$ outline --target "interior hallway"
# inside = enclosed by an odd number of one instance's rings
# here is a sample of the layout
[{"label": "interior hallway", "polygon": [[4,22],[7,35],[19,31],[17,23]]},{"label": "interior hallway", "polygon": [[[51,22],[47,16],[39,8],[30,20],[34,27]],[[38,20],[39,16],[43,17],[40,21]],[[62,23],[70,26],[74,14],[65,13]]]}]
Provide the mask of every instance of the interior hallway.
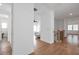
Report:
[{"label": "interior hallway", "polygon": [[[73,37],[71,37],[69,34],[67,39],[64,39],[68,41],[66,42],[67,41],[61,42],[50,44],[44,42],[39,39],[35,40],[37,41],[36,48],[32,54],[33,55],[79,55],[79,41],[76,42],[76,40],[78,40],[77,36],[78,38],[78,35],[73,35]],[[74,43],[72,43],[72,41],[74,38]],[[71,38],[69,38],[70,36]],[[71,41],[70,42],[70,40],[71,40]]]}]

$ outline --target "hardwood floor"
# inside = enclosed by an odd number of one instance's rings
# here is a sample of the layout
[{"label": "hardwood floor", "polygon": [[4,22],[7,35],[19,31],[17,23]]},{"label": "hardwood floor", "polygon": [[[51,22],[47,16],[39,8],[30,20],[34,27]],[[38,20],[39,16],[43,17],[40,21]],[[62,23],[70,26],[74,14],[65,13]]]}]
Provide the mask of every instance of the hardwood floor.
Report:
[{"label": "hardwood floor", "polygon": [[12,48],[10,42],[6,40],[1,40],[0,43],[0,55],[12,55]]},{"label": "hardwood floor", "polygon": [[31,54],[34,55],[79,55],[79,44],[73,44],[65,42],[56,43],[50,44],[47,43],[42,41],[39,39],[37,40],[35,41],[37,41],[36,48],[35,48],[33,53]]}]

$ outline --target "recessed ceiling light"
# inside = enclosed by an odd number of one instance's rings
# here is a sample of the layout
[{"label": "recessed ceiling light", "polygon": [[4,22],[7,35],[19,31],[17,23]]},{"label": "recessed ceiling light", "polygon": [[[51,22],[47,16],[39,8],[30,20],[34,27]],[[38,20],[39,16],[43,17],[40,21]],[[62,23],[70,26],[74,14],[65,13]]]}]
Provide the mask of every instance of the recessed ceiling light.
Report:
[{"label": "recessed ceiling light", "polygon": [[69,15],[72,15],[72,13],[69,13]]}]

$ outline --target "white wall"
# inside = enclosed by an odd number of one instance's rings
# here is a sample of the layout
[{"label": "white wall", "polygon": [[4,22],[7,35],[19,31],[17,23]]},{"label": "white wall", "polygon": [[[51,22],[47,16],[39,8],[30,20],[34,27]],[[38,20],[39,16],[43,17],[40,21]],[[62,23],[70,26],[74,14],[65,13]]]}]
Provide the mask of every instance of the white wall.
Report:
[{"label": "white wall", "polygon": [[60,28],[64,29],[64,20],[62,19],[55,19],[55,22],[54,20],[55,23],[54,22],[55,27],[54,29],[57,30],[61,29]]},{"label": "white wall", "polygon": [[24,4],[23,2],[23,4],[19,3],[20,4],[14,4],[13,7],[13,54],[18,55],[22,54],[20,55],[27,54],[31,53],[34,46],[33,45],[33,21],[34,17],[33,19],[34,14],[33,9],[33,4],[27,4],[29,3]]},{"label": "white wall", "polygon": [[54,14],[55,16],[53,9],[51,12],[50,10],[51,17],[50,21],[51,19],[51,39],[50,43],[54,43],[54,39],[55,41],[54,36],[54,21],[55,23]]},{"label": "white wall", "polygon": [[53,33],[54,29],[54,15],[53,11],[52,11],[44,5],[43,5],[39,4],[41,5],[36,5],[37,10],[38,9],[40,17],[40,21],[41,27],[40,25],[41,29],[40,32],[41,40],[48,43],[53,43],[54,41],[54,31]]},{"label": "white wall", "polygon": [[11,3],[10,8],[9,14],[8,25],[8,40],[12,45],[12,27],[13,23],[12,20],[13,20],[12,17],[13,12],[12,14],[13,11],[12,8],[13,8]]}]

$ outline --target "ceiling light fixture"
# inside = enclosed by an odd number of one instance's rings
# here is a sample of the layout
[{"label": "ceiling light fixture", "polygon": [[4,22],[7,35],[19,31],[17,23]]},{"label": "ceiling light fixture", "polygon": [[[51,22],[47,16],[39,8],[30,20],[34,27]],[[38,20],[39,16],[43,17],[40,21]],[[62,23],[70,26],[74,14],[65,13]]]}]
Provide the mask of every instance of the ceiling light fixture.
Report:
[{"label": "ceiling light fixture", "polygon": [[69,15],[72,15],[72,13],[69,13]]}]

